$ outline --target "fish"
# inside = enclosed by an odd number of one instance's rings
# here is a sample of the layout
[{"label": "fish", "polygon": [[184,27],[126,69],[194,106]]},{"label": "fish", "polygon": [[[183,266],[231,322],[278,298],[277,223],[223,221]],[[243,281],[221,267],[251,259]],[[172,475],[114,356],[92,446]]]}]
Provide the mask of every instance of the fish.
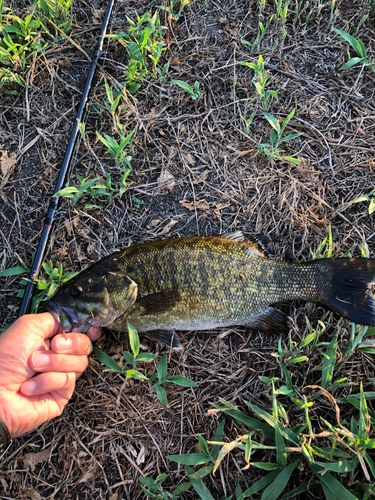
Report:
[{"label": "fish", "polygon": [[174,349],[181,349],[181,343],[176,331],[194,331],[242,325],[251,329],[280,334],[289,331],[288,315],[274,306],[281,302],[301,299],[319,304],[358,324],[375,326],[375,259],[325,258],[299,263],[292,263],[269,258],[269,239],[263,235],[246,235],[240,231],[231,234],[206,237],[188,237],[159,240],[138,244],[115,252],[87,268],[59,288],[46,307],[56,318],[65,332],[75,331],[85,333],[90,326],[107,327],[116,331],[127,331],[128,321],[141,333]]}]

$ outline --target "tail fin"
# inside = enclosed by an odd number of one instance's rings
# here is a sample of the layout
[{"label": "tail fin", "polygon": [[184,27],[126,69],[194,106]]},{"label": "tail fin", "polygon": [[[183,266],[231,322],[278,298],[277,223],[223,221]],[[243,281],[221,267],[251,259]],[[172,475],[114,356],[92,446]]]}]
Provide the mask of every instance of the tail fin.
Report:
[{"label": "tail fin", "polygon": [[313,265],[319,266],[322,272],[317,286],[320,297],[319,303],[323,304],[329,308],[352,321],[361,325],[375,326],[375,259],[369,259],[332,258],[328,259],[321,259],[310,262]]}]

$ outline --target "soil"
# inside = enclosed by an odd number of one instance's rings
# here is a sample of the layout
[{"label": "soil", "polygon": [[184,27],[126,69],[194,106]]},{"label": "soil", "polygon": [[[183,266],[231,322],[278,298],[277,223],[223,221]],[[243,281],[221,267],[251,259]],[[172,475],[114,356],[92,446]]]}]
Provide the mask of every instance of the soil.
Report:
[{"label": "soil", "polygon": [[[296,1],[290,2],[284,40],[282,23],[271,23],[259,47],[252,50],[240,40],[253,41],[258,34],[259,20],[265,25],[275,11],[275,2],[268,1],[260,15],[257,1],[197,0],[190,3],[176,23],[160,9],[166,40],[161,66],[169,61],[169,70],[163,81],[148,78],[134,95],[125,94],[119,118],[129,132],[135,128],[132,166],[126,193],[108,203],[105,198],[94,200],[100,209],[85,209],[86,198],[74,206],[62,199],[46,255],[58,267],[62,262],[65,272],[80,270],[116,249],[160,238],[197,235],[203,236],[241,231],[267,234],[274,241],[276,258],[295,260],[310,259],[332,227],[334,257],[349,254],[359,258],[364,237],[374,258],[374,216],[369,215],[366,203],[352,204],[355,199],[375,188],[375,72],[358,64],[345,72],[338,69],[348,60],[348,45],[332,28],[347,30],[365,43],[369,57],[374,57],[375,16],[371,15],[356,29],[364,15],[370,12],[366,0],[336,1],[337,13],[332,20],[330,1],[319,8],[317,0],[309,2],[316,7],[306,25],[306,11],[296,23]],[[75,394],[61,417],[14,441],[0,465],[0,498],[63,499],[145,499],[137,478],[167,472],[166,492],[187,479],[184,467],[165,459],[167,455],[199,451],[198,434],[212,441],[221,416],[207,412],[221,397],[246,411],[247,400],[271,412],[270,388],[259,380],[259,375],[282,377],[274,356],[280,338],[240,327],[224,330],[180,334],[184,351],[169,353],[169,373],[190,377],[199,385],[195,389],[167,385],[169,407],[162,406],[146,384],[106,372],[92,355],[87,372],[78,380]],[[33,58],[28,74],[31,87],[18,94],[1,96],[0,143],[2,158],[16,154],[17,160],[0,178],[0,270],[17,265],[16,251],[28,265],[38,245],[49,201],[54,189],[107,4],[74,0],[71,36]],[[104,76],[118,89],[123,78],[126,53],[118,43],[107,40],[85,120],[88,145],[79,141],[69,175],[70,185],[77,184],[77,174],[89,179],[109,173],[119,179],[113,159],[96,137],[96,132],[117,136],[111,116],[104,110],[100,116],[93,111],[92,103],[105,104]],[[269,141],[271,127],[262,114],[261,101],[246,103],[256,95],[252,80],[255,72],[238,61],[256,62],[261,53],[269,76],[267,88],[278,92],[278,100],[270,97],[267,111],[282,121],[295,108],[286,133],[303,132],[301,136],[285,144],[286,155],[301,159],[300,165],[268,158],[255,145]],[[322,340],[329,343],[334,333],[339,333],[339,349],[344,350],[351,324],[317,306],[296,302],[282,306],[292,319],[290,339],[298,344],[307,332],[306,315],[315,329],[319,319],[327,324]],[[225,458],[219,472],[204,479],[214,498],[231,495],[240,476],[243,490],[260,477],[259,469],[240,470],[246,465],[243,451],[236,450]],[[336,399],[358,392],[361,380],[366,391],[374,391],[374,356],[357,352],[341,375],[351,384],[332,392]],[[108,33],[127,30],[126,16],[155,12],[161,0],[144,2],[116,1]],[[17,319],[19,277],[1,278],[0,329]],[[319,381],[320,351],[302,366],[289,365],[296,389]],[[120,362],[123,350],[129,350],[127,335],[106,330],[96,345]],[[250,430],[227,416],[224,438],[228,442]],[[171,80],[200,83],[201,96],[195,101]],[[286,492],[312,477],[307,468],[294,471]],[[31,469],[25,465],[25,456],[49,449],[49,457]],[[329,400],[320,400],[315,414],[334,417]],[[294,498],[324,498],[321,488],[315,487]],[[256,451],[252,461],[276,461],[273,453]],[[164,348],[142,337],[142,346],[153,352],[164,352]],[[29,5],[11,1],[9,5],[19,14]],[[256,110],[256,117],[247,132],[243,122]],[[150,376],[157,366],[151,363],[145,370]],[[290,400],[280,398],[291,413]],[[282,338],[282,347],[289,347],[289,338]],[[191,491],[182,498],[198,498]]]}]

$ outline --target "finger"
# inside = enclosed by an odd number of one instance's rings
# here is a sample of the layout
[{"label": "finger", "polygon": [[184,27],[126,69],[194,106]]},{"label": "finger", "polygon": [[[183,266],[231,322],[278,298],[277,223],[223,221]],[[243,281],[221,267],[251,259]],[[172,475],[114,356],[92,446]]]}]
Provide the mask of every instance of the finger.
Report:
[{"label": "finger", "polygon": [[96,340],[101,336],[102,332],[100,326],[99,328],[91,326],[87,332],[87,336],[92,340],[90,341],[94,341]]},{"label": "finger", "polygon": [[72,372],[81,373],[88,367],[88,357],[84,355],[79,356],[64,354],[57,354],[52,351],[38,352],[38,351],[31,354],[29,358],[29,367],[36,372]]},{"label": "finger", "polygon": [[59,324],[55,318],[51,313],[45,312],[47,313],[25,315],[17,319],[15,323],[4,332],[5,337],[19,334],[19,332],[27,331],[29,335],[34,335],[45,340],[52,337],[61,331]]},{"label": "finger", "polygon": [[34,396],[38,395],[47,394],[53,391],[58,391],[70,388],[76,377],[75,374],[65,373],[48,372],[39,374],[23,383],[20,388],[21,393],[27,396]]},{"label": "finger", "polygon": [[69,383],[64,387],[51,392],[50,394],[53,398],[57,404],[61,413],[74,392],[76,378],[74,373],[68,373],[66,374],[69,378]]},{"label": "finger", "polygon": [[52,339],[51,344],[51,348],[54,352],[59,353],[63,353],[73,355],[87,355],[91,353],[92,349],[92,345],[90,340],[87,335],[73,332],[69,334],[61,334],[57,335]]}]

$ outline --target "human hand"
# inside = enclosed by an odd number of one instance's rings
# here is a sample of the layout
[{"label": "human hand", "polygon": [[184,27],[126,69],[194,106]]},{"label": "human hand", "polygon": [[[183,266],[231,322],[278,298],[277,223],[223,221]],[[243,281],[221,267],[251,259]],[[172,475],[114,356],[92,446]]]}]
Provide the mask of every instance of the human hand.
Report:
[{"label": "human hand", "polygon": [[91,340],[96,340],[100,335],[100,329],[90,328],[86,334],[74,333],[64,334],[54,316],[48,313],[33,315],[26,315],[20,318],[7,330],[0,335],[0,416],[6,424],[12,437],[16,437],[36,428],[41,424],[61,414],[65,406],[71,397],[75,386],[76,378],[88,367],[88,356],[92,349]]}]

